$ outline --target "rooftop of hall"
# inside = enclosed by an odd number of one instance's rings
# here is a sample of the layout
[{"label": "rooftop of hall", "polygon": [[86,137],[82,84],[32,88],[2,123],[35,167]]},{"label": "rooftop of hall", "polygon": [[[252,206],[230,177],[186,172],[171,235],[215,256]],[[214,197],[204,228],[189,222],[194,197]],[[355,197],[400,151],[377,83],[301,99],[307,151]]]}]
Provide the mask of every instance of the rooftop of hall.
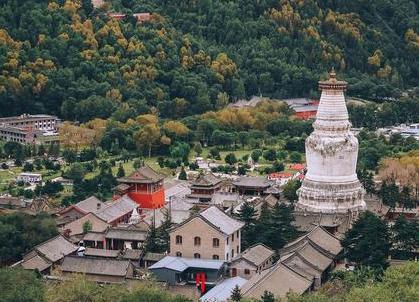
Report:
[{"label": "rooftop of hall", "polygon": [[128,176],[119,178],[116,180],[121,183],[144,183],[148,184],[155,183],[162,181],[165,177],[159,174],[150,167],[146,165],[139,168]]}]

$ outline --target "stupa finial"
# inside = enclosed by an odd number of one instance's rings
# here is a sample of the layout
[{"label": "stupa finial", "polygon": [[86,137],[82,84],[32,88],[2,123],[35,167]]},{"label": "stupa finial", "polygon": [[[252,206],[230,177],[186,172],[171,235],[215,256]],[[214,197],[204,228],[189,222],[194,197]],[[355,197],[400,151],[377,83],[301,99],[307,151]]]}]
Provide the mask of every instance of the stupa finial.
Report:
[{"label": "stupa finial", "polygon": [[334,67],[332,67],[331,71],[329,73],[329,81],[336,81],[336,73]]}]

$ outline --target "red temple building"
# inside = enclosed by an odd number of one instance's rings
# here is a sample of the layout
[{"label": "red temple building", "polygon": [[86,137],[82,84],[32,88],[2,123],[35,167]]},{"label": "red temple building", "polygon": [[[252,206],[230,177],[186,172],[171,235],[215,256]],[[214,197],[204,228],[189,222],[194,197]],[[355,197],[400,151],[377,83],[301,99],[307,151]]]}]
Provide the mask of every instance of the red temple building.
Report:
[{"label": "red temple building", "polygon": [[153,209],[164,207],[165,199],[163,184],[164,177],[156,172],[148,166],[141,167],[130,175],[126,177],[118,178],[119,185],[115,189],[115,194],[121,196],[126,194],[142,208]]}]

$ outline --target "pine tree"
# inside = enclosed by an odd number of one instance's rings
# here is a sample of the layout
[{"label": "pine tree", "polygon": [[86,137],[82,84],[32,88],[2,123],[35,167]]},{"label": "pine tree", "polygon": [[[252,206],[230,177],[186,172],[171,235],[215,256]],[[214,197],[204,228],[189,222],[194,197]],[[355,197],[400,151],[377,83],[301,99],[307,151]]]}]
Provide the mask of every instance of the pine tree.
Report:
[{"label": "pine tree", "polygon": [[400,193],[400,202],[403,208],[408,209],[414,208],[415,206],[415,202],[411,196],[411,190],[409,187],[405,186],[404,185]]},{"label": "pine tree", "polygon": [[261,207],[260,212],[259,218],[256,223],[256,234],[259,234],[259,241],[265,245],[269,245],[266,231],[270,228],[269,227],[271,220],[271,211],[268,206],[268,204],[264,201]]},{"label": "pine tree", "polygon": [[299,234],[296,228],[292,223],[295,220],[293,214],[293,207],[277,203],[272,211],[269,225],[266,231],[267,241],[267,245],[273,249],[278,250],[284,246],[288,242],[298,237]]},{"label": "pine tree", "polygon": [[125,171],[121,163],[120,162],[117,173],[117,177],[120,178],[125,176]]},{"label": "pine tree", "polygon": [[178,177],[179,180],[187,180],[187,176],[184,166],[183,167],[182,165],[181,170]]},{"label": "pine tree", "polygon": [[255,226],[256,221],[257,213],[253,205],[249,201],[245,201],[242,205],[237,214],[237,218],[245,224],[242,230],[242,242],[241,242],[243,249],[248,247],[255,243],[256,239]]},{"label": "pine tree", "polygon": [[160,252],[160,246],[158,243],[158,233],[156,228],[154,222],[150,225],[147,235],[147,237],[145,243],[144,248],[146,252]]},{"label": "pine tree", "polygon": [[392,229],[394,236],[393,241],[394,245],[395,255],[398,259],[412,259],[415,251],[419,245],[419,224],[416,220],[408,221],[404,216],[400,216],[396,221]]},{"label": "pine tree", "polygon": [[263,295],[261,297],[261,302],[275,302],[275,298],[273,294],[274,293],[268,292],[270,291],[265,290]]},{"label": "pine tree", "polygon": [[345,233],[345,237],[342,241],[342,245],[344,249],[344,255],[349,261],[357,263],[358,267],[362,265],[381,270],[387,268],[387,260],[391,245],[390,240],[390,236],[387,224],[374,214],[371,212],[367,211],[360,216],[354,224],[352,228]]},{"label": "pine tree", "polygon": [[384,204],[390,207],[391,208],[395,208],[400,197],[399,189],[395,183],[394,182],[394,181],[389,184],[385,181],[384,181],[381,186],[379,194]]},{"label": "pine tree", "polygon": [[157,235],[159,246],[159,250],[162,252],[169,251],[170,247],[170,238],[169,231],[173,224],[171,220],[171,217],[169,211],[166,211],[164,215],[164,220],[161,225],[158,229],[157,231]]},{"label": "pine tree", "polygon": [[233,288],[230,298],[230,300],[236,302],[240,302],[242,298],[241,290],[239,286],[237,285]]}]

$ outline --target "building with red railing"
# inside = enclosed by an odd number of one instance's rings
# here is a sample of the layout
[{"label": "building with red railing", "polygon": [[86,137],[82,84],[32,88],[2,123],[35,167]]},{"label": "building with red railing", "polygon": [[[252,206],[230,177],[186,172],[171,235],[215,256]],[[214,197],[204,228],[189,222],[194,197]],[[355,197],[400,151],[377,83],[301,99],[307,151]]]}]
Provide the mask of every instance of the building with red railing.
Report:
[{"label": "building with red railing", "polygon": [[115,194],[118,196],[127,195],[143,208],[154,209],[163,207],[165,202],[165,197],[163,185],[164,177],[156,172],[148,166],[141,167],[130,175],[126,177],[118,178],[119,185],[115,189]]}]

